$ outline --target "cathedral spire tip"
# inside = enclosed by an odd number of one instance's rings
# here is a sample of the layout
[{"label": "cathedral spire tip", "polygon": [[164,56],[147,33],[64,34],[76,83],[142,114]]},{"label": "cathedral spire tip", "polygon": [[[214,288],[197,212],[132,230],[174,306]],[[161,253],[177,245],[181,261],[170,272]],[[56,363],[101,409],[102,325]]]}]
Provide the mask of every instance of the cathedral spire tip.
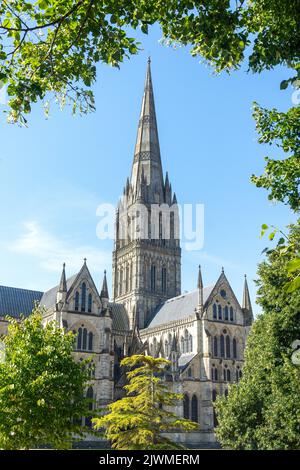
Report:
[{"label": "cathedral spire tip", "polygon": [[100,296],[100,298],[105,299],[109,299],[108,287],[107,285],[106,268],[104,271],[104,274],[102,286]]},{"label": "cathedral spire tip", "polygon": [[59,287],[58,291],[62,293],[63,292],[67,292],[67,286],[66,279],[65,268],[66,264],[64,262],[63,264],[63,268],[60,281]]}]

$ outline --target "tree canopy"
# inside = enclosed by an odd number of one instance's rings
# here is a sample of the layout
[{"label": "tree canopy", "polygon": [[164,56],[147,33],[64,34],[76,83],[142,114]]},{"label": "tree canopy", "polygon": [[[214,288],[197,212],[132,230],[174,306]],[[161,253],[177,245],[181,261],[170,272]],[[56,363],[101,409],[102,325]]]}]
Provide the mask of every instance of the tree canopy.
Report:
[{"label": "tree canopy", "polygon": [[44,98],[50,91],[62,105],[66,100],[72,103],[73,111],[86,112],[95,108],[91,86],[96,79],[96,63],[103,62],[117,67],[125,58],[137,53],[141,45],[136,38],[135,30],[140,29],[146,35],[151,25],[158,23],[162,29],[163,41],[167,44],[179,43],[190,47],[192,56],[201,56],[218,72],[238,68],[246,57],[250,71],[259,72],[264,69],[271,69],[280,63],[295,69],[299,61],[300,13],[300,1],[254,0],[250,2],[222,0],[117,0],[96,1],[92,0],[2,0],[0,8],[0,80],[8,84],[10,121],[25,122],[25,115],[31,111],[31,103]]},{"label": "tree canopy", "polygon": [[9,319],[8,334],[3,339],[5,350],[5,360],[0,363],[0,449],[26,449],[49,445],[57,449],[70,448],[74,434],[81,438],[88,429],[81,426],[81,416],[90,416],[89,401],[84,397],[89,381],[89,375],[83,364],[76,363],[73,358],[74,334],[58,328],[54,321],[50,322],[43,326],[42,321],[42,313],[38,308],[29,317],[21,321],[13,319]]},{"label": "tree canopy", "polygon": [[267,450],[280,449],[300,449],[300,403],[299,398],[300,368],[299,353],[297,349],[300,345],[300,289],[289,294],[284,287],[289,280],[288,267],[294,256],[294,245],[300,246],[300,233],[297,226],[290,226],[289,241],[284,245],[280,246],[269,252],[267,260],[260,264],[258,271],[258,303],[262,308],[263,312],[253,324],[247,342],[245,354],[245,364],[243,368],[243,377],[239,383],[230,386],[228,398],[219,397],[216,406],[218,417],[217,437],[225,448],[236,449],[263,449]]},{"label": "tree canopy", "polygon": [[199,428],[197,424],[186,419],[180,418],[171,410],[184,396],[169,390],[168,385],[163,379],[164,370],[171,362],[162,358],[154,358],[150,356],[135,355],[122,360],[121,366],[131,369],[127,372],[128,384],[123,387],[127,390],[125,397],[109,405],[102,417],[93,419],[96,429],[105,429],[105,436],[112,444],[113,448],[120,450],[177,449],[183,447],[162,434],[174,431],[180,432],[189,431]]}]

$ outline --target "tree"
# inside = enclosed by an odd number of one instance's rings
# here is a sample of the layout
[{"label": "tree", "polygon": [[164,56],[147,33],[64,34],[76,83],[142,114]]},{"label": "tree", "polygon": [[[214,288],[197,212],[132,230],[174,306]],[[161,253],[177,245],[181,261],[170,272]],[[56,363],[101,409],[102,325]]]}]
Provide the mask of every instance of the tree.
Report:
[{"label": "tree", "polygon": [[67,97],[84,112],[94,108],[93,96],[90,88],[96,77],[96,63],[102,62],[118,67],[123,59],[137,53],[141,44],[129,35],[139,28],[147,35],[149,26],[158,23],[162,29],[164,44],[180,43],[191,47],[191,54],[201,56],[219,72],[238,68],[244,60],[247,50],[249,69],[255,73],[281,64],[295,69],[299,61],[300,1],[255,0],[251,2],[222,0],[146,0],[107,1],[83,0],[2,0],[0,8],[0,49],[1,71],[0,80],[7,82],[10,99],[11,117],[13,121],[24,120],[24,114],[29,113],[31,103],[44,98],[47,92],[55,93],[62,102]]},{"label": "tree", "polygon": [[[103,62],[118,68],[125,57],[138,53],[141,44],[132,35],[138,28],[146,35],[150,26],[157,23],[161,26],[163,36],[162,43],[169,45],[179,44],[189,46],[192,56],[200,56],[218,72],[238,69],[247,57],[249,71],[256,73],[282,65],[294,70],[294,75],[281,82],[281,90],[291,85],[298,89],[300,82],[299,46],[300,28],[300,0],[254,0],[250,2],[222,0],[121,0],[117,1],[75,0],[2,0],[0,7],[0,83],[7,83],[8,101],[8,121],[26,124],[26,114],[30,113],[32,103],[45,99],[45,114],[49,113],[49,103],[53,99],[63,107],[66,103],[72,106],[72,112],[86,113],[95,109],[94,95],[91,88],[97,77],[96,63]],[[299,108],[294,107],[287,113],[281,113],[276,110],[267,110],[255,104],[254,113],[261,142],[273,143],[276,139],[280,150],[277,160],[268,159],[265,173],[259,177],[253,175],[252,180],[257,186],[270,190],[270,198],[290,204],[292,210],[300,211],[299,184],[300,175],[299,154]],[[281,152],[290,155],[281,161]]]},{"label": "tree", "polygon": [[112,444],[113,449],[127,450],[176,449],[183,447],[161,434],[166,432],[179,431],[188,431],[199,428],[197,424],[179,417],[169,410],[179,401],[183,399],[183,395],[168,391],[168,385],[162,380],[165,367],[171,362],[162,358],[154,358],[150,356],[137,355],[122,359],[121,366],[132,369],[127,373],[129,384],[125,385],[126,393],[125,397],[109,405],[106,414],[93,420],[96,429],[105,429],[105,436]]},{"label": "tree", "polygon": [[271,251],[267,256],[267,260],[260,264],[258,271],[258,302],[264,311],[254,323],[247,341],[243,377],[239,383],[230,386],[228,398],[223,397],[217,399],[216,407],[218,418],[217,436],[223,446],[232,449],[300,449],[300,406],[299,395],[300,373],[300,361],[295,359],[295,350],[300,344],[300,289],[289,294],[284,287],[289,280],[287,268],[294,256],[294,244],[300,244],[300,232],[297,225],[290,226],[289,242]]},{"label": "tree", "polygon": [[89,376],[83,365],[75,362],[72,356],[74,341],[74,334],[57,327],[54,321],[50,322],[43,326],[42,321],[42,312],[37,307],[30,316],[20,321],[9,319],[8,333],[3,340],[5,347],[5,360],[0,365],[0,449],[26,449],[49,445],[57,449],[70,448],[72,441],[72,434],[82,437],[86,430],[78,424],[81,417],[90,415],[89,404],[84,396],[84,392],[89,380]]}]

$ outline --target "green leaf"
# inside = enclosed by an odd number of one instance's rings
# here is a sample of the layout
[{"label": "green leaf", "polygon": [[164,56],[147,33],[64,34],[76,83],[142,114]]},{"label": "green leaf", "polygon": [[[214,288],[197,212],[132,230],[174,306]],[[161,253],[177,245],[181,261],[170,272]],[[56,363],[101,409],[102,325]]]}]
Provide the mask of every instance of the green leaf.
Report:
[{"label": "green leaf", "polygon": [[274,238],[277,232],[277,230],[275,230],[269,234],[269,239],[271,242]]},{"label": "green leaf", "polygon": [[291,293],[295,292],[296,290],[300,289],[300,276],[297,276],[296,278],[289,283],[286,284],[286,292]]},{"label": "green leaf", "polygon": [[300,270],[300,258],[295,258],[288,263],[287,268],[288,272],[291,273],[295,272],[296,271]]},{"label": "green leaf", "polygon": [[48,7],[48,1],[46,0],[40,0],[38,3],[39,8],[43,10],[47,9]]},{"label": "green leaf", "polygon": [[283,80],[280,84],[280,89],[283,90],[287,88],[289,84],[289,81],[287,80]]}]

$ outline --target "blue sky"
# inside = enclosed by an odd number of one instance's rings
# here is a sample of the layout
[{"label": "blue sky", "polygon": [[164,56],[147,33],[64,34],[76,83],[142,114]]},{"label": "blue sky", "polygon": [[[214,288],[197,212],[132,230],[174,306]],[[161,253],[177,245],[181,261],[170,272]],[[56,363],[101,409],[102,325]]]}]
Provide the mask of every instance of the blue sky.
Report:
[{"label": "blue sky", "polygon": [[184,47],[176,50],[159,45],[160,31],[154,27],[150,34],[141,38],[143,50],[139,55],[128,60],[117,70],[105,65],[98,66],[98,80],[94,87],[97,111],[85,117],[72,117],[68,108],[62,112],[53,105],[49,120],[45,119],[40,104],[35,105],[29,119],[29,128],[22,128],[7,124],[1,115],[0,182],[1,224],[0,239],[0,284],[42,290],[50,288],[58,282],[62,263],[66,262],[69,276],[79,270],[85,255],[97,285],[101,283],[102,273],[105,267],[111,280],[111,253],[114,243],[110,240],[99,240],[96,235],[97,218],[96,209],[101,202],[116,203],[131,168],[148,54],[152,56],[152,71],[163,166],[168,172],[179,203],[191,204],[202,203],[205,207],[205,236],[203,250],[183,251],[182,262],[182,291],[195,289],[198,263],[202,264],[204,284],[214,283],[220,274],[222,266],[238,297],[241,301],[244,272],[248,274],[249,284],[254,304],[256,267],[263,258],[261,252],[268,244],[267,239],[259,239],[261,223],[275,224],[281,228],[294,219],[291,213],[284,205],[268,202],[266,191],[257,189],[249,180],[251,173],[261,174],[264,164],[263,156],[273,154],[270,149],[257,144],[254,122],[251,113],[251,104],[255,100],[265,107],[275,106],[283,110],[291,106],[291,92],[279,90],[280,81],[288,77],[287,72],[282,68],[256,75],[246,74],[246,65],[230,76],[225,74],[217,76],[198,59],[192,58]]}]

